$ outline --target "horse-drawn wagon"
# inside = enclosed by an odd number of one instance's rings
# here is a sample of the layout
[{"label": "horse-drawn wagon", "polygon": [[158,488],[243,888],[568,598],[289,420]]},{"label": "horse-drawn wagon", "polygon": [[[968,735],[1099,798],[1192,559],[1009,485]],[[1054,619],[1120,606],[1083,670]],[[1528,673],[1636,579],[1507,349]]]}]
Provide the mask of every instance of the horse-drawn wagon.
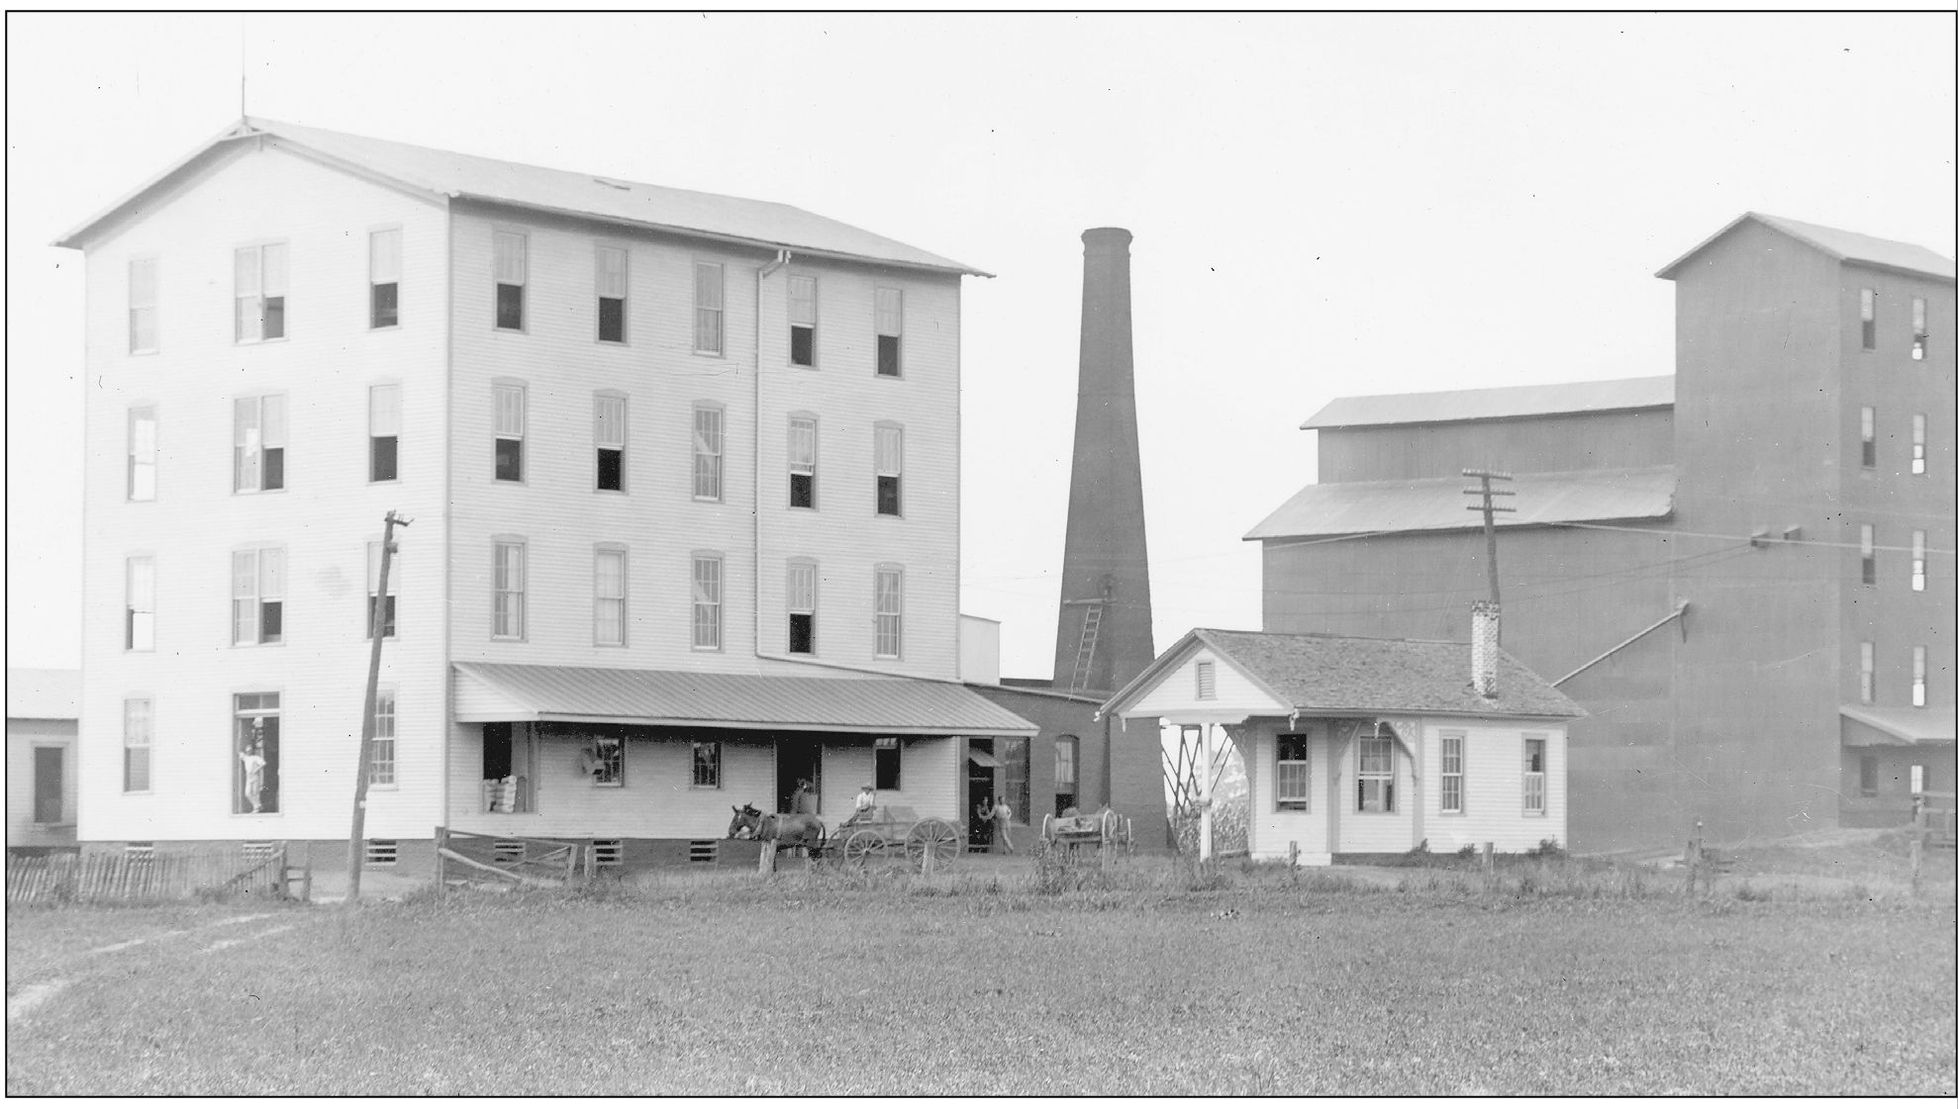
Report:
[{"label": "horse-drawn wagon", "polygon": [[850,864],[861,864],[872,858],[900,858],[921,869],[928,855],[936,866],[948,865],[964,851],[965,839],[959,825],[934,817],[920,819],[913,808],[894,805],[874,805],[858,818],[847,820],[825,834],[821,820],[810,814],[765,814],[751,806],[735,807],[728,838],[750,837],[775,842],[780,846],[805,848]]},{"label": "horse-drawn wagon", "polygon": [[1071,853],[1084,847],[1092,847],[1098,850],[1133,849],[1132,826],[1130,820],[1106,808],[1098,812],[1085,814],[1071,813],[1059,816],[1047,814],[1042,821],[1042,838],[1049,849]]}]

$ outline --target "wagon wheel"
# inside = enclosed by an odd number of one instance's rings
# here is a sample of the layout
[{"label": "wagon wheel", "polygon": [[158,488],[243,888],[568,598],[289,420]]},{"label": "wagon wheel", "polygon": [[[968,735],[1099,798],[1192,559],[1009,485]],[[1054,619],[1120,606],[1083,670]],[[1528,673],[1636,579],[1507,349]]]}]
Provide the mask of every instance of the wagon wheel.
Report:
[{"label": "wagon wheel", "polygon": [[882,853],[887,843],[882,834],[874,830],[861,829],[851,833],[842,845],[842,856],[845,864],[863,865],[871,855]]},{"label": "wagon wheel", "polygon": [[943,820],[931,818],[919,822],[911,828],[905,839],[906,856],[914,866],[922,867],[928,844],[933,852],[935,865],[944,866],[954,861],[962,849],[961,837],[957,828]]}]

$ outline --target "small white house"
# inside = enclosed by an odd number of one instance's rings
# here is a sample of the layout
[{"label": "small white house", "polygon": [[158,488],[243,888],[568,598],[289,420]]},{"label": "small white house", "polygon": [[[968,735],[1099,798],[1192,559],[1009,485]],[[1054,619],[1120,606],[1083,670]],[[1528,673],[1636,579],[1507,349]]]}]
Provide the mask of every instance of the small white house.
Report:
[{"label": "small white house", "polygon": [[[1227,735],[1243,758],[1250,785],[1249,850],[1254,859],[1286,859],[1295,843],[1302,863],[1325,866],[1344,856],[1407,852],[1425,842],[1436,853],[1492,841],[1499,851],[1524,851],[1550,839],[1567,846],[1566,722],[1585,713],[1573,701],[1494,646],[1494,618],[1487,620],[1486,654],[1465,643],[1193,629],[1102,707],[1122,718],[1159,718],[1163,725],[1202,730],[1213,752]],[[1487,662],[1479,681],[1472,677],[1472,657]]]},{"label": "small white house", "polygon": [[7,847],[12,848],[66,845],[75,843],[77,804],[75,769],[80,672],[73,670],[9,669],[7,673]]}]

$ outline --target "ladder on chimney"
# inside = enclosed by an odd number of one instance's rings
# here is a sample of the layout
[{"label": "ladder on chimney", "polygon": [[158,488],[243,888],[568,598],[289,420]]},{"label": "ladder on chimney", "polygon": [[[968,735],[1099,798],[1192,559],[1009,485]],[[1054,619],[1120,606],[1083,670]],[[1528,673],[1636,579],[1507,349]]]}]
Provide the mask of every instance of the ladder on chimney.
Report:
[{"label": "ladder on chimney", "polygon": [[1084,614],[1081,636],[1069,691],[1072,695],[1085,690],[1090,679],[1094,653],[1096,648],[1104,606],[1098,601],[1087,604]]}]

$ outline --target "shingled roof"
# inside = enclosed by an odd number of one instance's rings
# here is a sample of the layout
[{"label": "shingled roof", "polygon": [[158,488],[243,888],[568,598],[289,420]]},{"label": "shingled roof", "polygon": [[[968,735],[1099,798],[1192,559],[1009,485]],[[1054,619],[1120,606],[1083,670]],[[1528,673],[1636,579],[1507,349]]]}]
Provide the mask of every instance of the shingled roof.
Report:
[{"label": "shingled roof", "polygon": [[1508,654],[1500,651],[1495,698],[1481,698],[1469,684],[1469,645],[1461,642],[1242,631],[1196,628],[1103,706],[1102,711],[1120,713],[1199,646],[1205,646],[1301,715],[1375,715],[1410,714],[1508,718],[1519,717],[1566,719],[1587,715],[1580,706]]},{"label": "shingled roof", "polygon": [[56,241],[57,246],[81,247],[97,228],[218,149],[243,141],[261,141],[353,170],[394,187],[419,194],[476,200],[699,236],[770,249],[788,249],[827,257],[950,273],[992,276],[965,264],[790,205],[613,179],[582,172],[547,168],[247,116],[156,177]]}]

